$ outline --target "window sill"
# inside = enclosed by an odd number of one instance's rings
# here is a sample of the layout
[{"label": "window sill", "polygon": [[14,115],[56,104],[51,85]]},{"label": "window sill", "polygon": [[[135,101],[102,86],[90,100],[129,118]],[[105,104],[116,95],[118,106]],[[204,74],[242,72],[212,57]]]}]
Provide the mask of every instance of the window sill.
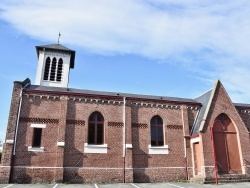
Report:
[{"label": "window sill", "polygon": [[168,145],[160,146],[153,146],[149,145],[148,144],[149,154],[169,154]]},{"label": "window sill", "polygon": [[30,127],[37,128],[46,128],[46,124],[31,124]]},{"label": "window sill", "polygon": [[94,145],[86,143],[85,142],[84,149],[84,153],[107,153],[107,148],[108,148],[107,144],[98,145]]},{"label": "window sill", "polygon": [[37,152],[44,152],[44,147],[36,147],[28,146],[28,151]]}]

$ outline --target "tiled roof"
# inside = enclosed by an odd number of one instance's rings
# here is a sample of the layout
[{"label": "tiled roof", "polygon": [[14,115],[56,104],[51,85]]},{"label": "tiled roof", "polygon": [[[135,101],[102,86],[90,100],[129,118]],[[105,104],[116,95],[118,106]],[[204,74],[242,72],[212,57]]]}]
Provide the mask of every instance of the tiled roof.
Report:
[{"label": "tiled roof", "polygon": [[60,44],[50,44],[51,45],[36,46],[42,48],[54,49],[66,51],[74,51]]},{"label": "tiled roof", "polygon": [[73,95],[89,95],[104,96],[117,98],[118,97],[125,97],[129,99],[149,100],[160,101],[165,102],[169,102],[181,104],[189,104],[200,105],[200,103],[192,99],[182,98],[173,97],[161,96],[148,95],[132,94],[126,93],[110,92],[98,91],[81,89],[67,88],[53,87],[34,85],[30,85],[29,87],[25,89],[25,91],[32,92],[40,92],[55,93]]},{"label": "tiled roof", "polygon": [[250,104],[238,103],[234,103],[234,106],[237,108],[243,109],[247,109],[248,108],[249,109],[250,108]]},{"label": "tiled roof", "polygon": [[194,100],[202,104],[202,106],[198,112],[197,116],[195,120],[194,124],[190,133],[190,135],[192,135],[196,134],[199,130],[201,121],[203,120],[206,110],[208,106],[209,101],[211,97],[212,91],[213,91],[212,89],[208,91],[197,98]]},{"label": "tiled roof", "polygon": [[37,54],[38,57],[39,55],[39,50],[48,49],[58,51],[67,52],[71,53],[70,66],[70,68],[74,68],[75,53],[76,52],[60,44],[52,44],[48,45],[36,46]]}]

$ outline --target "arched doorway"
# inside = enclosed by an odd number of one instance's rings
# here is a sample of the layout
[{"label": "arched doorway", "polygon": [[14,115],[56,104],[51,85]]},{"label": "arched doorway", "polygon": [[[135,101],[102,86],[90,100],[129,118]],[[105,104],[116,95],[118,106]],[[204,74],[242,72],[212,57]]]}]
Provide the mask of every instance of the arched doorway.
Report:
[{"label": "arched doorway", "polygon": [[225,114],[220,114],[216,119],[214,122],[213,127],[213,132],[215,156],[218,173],[242,173],[240,158],[238,145],[237,132],[234,125],[227,115]]}]

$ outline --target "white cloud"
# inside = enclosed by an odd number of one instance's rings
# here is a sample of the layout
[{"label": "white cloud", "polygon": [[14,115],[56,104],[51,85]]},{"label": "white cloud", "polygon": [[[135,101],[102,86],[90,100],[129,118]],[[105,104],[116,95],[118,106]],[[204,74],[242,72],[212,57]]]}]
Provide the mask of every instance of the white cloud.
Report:
[{"label": "white cloud", "polygon": [[56,0],[52,1],[46,0],[41,1],[21,0],[15,0],[10,2],[6,0],[2,0],[0,4],[0,14],[1,18],[12,24],[15,28],[32,37],[42,40],[56,42],[58,31],[62,33],[61,41],[64,43],[70,43],[84,48],[92,52],[100,54],[136,54],[163,62],[178,63],[201,76],[211,79],[220,78],[230,90],[234,93],[233,98],[238,99],[243,99],[250,102],[250,94],[245,93],[250,89],[246,80],[250,80],[250,75],[247,71],[250,67],[249,63],[250,55],[250,44],[248,41],[250,37],[250,0],[230,0],[226,1],[218,0],[188,0],[90,0],[79,1],[75,0],[68,1]]}]

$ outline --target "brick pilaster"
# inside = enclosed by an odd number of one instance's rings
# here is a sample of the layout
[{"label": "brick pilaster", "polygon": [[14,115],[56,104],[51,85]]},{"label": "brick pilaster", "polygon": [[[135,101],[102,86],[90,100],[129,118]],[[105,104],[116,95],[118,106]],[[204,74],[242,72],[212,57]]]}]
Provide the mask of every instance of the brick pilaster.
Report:
[{"label": "brick pilaster", "polygon": [[[61,96],[60,100],[61,102],[61,107],[60,112],[58,112],[60,115],[60,117],[58,129],[58,142],[64,143],[65,146],[65,137],[66,121],[67,113],[68,97],[66,96]],[[62,183],[63,181],[63,170],[64,152],[64,146],[58,146],[57,149],[57,154],[56,167],[57,167],[55,170],[55,182]]]},{"label": "brick pilaster", "polygon": [[4,143],[3,148],[1,164],[0,169],[0,183],[8,183],[10,179],[11,173],[11,165],[13,151],[13,145],[14,139],[18,112],[20,99],[20,95],[22,84],[21,82],[14,82],[14,86],[13,88],[11,104],[10,109],[8,122],[7,127],[6,137],[6,141],[8,141],[8,143]]},{"label": "brick pilaster", "polygon": [[[133,182],[133,173],[132,154],[132,148],[126,148],[126,153],[125,168],[130,168],[125,170],[125,182]],[[126,106],[126,142],[124,143],[128,144],[132,144],[132,124],[131,120],[132,120],[131,114],[131,110],[132,110],[130,106]]]},{"label": "brick pilaster", "polygon": [[183,132],[183,136],[184,138],[182,139],[185,139],[186,144],[185,146],[186,158],[184,158],[184,162],[186,167],[187,167],[185,170],[186,176],[186,178],[189,178],[190,174],[188,173],[188,167],[193,166],[192,165],[192,159],[190,145],[190,139],[188,137],[184,137],[185,136],[189,136],[189,124],[188,113],[187,106],[185,105],[183,105],[181,109],[182,113]]}]

